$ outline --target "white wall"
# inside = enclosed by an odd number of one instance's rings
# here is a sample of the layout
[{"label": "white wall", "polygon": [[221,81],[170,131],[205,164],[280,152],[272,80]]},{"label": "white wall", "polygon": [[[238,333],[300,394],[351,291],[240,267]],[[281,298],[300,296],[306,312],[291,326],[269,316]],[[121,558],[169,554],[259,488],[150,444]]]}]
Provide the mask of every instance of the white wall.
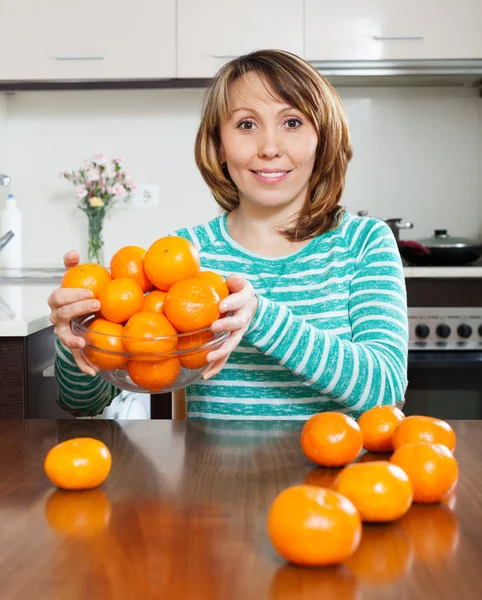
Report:
[{"label": "white wall", "polygon": [[[7,96],[4,94],[0,94],[0,173],[9,174],[8,167],[7,138]],[[3,203],[8,194],[5,188],[0,187],[0,205],[3,206]]]},{"label": "white wall", "polygon": [[[26,264],[58,264],[64,252],[74,247],[85,253],[87,236],[85,216],[76,209],[71,186],[58,177],[59,170],[76,167],[98,150],[112,156],[122,156],[138,183],[158,183],[161,191],[161,205],[159,209],[115,210],[105,225],[106,259],[120,246],[130,244],[147,246],[158,237],[177,227],[204,222],[217,214],[217,207],[195,167],[193,148],[203,90],[150,90],[133,91],[19,92],[6,98],[0,94],[0,134],[6,103],[8,107],[8,166],[14,192],[23,212],[24,230],[24,255]],[[349,171],[344,203],[353,212],[365,208],[373,215],[383,218],[399,216],[414,222],[416,227],[408,236],[419,237],[430,234],[434,228],[448,228],[453,234],[477,236],[482,232],[482,196],[480,174],[482,163],[482,103],[477,90],[458,88],[341,88],[340,92],[348,112],[355,152]],[[2,147],[0,141],[0,169]]]}]

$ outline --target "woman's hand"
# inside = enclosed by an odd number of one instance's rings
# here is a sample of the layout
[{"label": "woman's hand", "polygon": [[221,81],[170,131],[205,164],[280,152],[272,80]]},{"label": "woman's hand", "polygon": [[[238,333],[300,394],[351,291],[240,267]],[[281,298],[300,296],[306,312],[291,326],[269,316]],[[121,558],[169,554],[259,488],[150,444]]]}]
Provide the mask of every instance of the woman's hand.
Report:
[{"label": "woman's hand", "polygon": [[[50,319],[54,326],[54,332],[59,338],[63,345],[70,349],[73,357],[77,365],[82,372],[94,376],[96,375],[96,371],[90,367],[83,357],[80,351],[85,345],[85,339],[73,335],[70,326],[70,322],[74,317],[92,313],[100,309],[100,305],[99,301],[93,299],[93,293],[89,290],[84,289],[64,288],[59,287],[48,298],[49,307],[51,308]],[[67,269],[76,266],[79,262],[79,254],[75,251],[71,251],[64,256],[64,264]]]},{"label": "woman's hand", "polygon": [[210,328],[215,332],[229,331],[231,334],[221,347],[209,353],[207,357],[208,362],[214,363],[208,371],[203,376],[204,381],[216,375],[221,371],[228,359],[232,351],[237,347],[248,328],[257,310],[258,302],[252,285],[241,276],[237,275],[230,275],[226,280],[231,294],[220,303],[220,309],[221,313],[232,312],[232,316],[218,319]]}]

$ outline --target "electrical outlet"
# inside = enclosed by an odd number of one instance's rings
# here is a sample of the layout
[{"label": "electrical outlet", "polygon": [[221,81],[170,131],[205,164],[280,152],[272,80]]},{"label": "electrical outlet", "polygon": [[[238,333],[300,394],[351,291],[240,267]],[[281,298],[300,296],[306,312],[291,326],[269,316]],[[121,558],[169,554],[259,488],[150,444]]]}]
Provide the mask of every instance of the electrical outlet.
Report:
[{"label": "electrical outlet", "polygon": [[159,206],[159,185],[155,184],[140,184],[135,192],[128,197],[118,202],[117,206],[121,208],[155,208]]}]

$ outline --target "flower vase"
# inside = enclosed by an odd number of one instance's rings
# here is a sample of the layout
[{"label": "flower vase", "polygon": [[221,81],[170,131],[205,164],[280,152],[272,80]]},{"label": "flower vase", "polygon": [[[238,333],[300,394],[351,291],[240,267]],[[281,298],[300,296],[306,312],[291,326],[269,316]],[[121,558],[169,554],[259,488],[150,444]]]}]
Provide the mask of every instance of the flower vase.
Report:
[{"label": "flower vase", "polygon": [[104,265],[104,258],[103,249],[104,243],[102,237],[104,214],[104,210],[97,210],[88,214],[88,233],[89,237],[88,242],[88,258],[89,262]]}]

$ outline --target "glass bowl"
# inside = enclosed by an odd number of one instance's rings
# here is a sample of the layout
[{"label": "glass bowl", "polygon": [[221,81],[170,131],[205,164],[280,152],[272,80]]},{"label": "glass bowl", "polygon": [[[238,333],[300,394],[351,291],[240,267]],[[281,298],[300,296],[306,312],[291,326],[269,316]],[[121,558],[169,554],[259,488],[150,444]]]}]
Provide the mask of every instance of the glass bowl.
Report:
[{"label": "glass bowl", "polygon": [[[229,336],[229,332],[213,332],[208,328],[188,333],[180,333],[174,336],[146,338],[137,338],[113,335],[89,330],[89,325],[100,316],[92,314],[74,318],[70,323],[73,334],[85,340],[85,347],[80,351],[87,363],[96,370],[102,378],[120,389],[142,393],[162,393],[184,388],[199,380],[212,364],[205,361],[208,353],[220,347]],[[123,342],[130,346],[131,351],[127,351]],[[141,350],[132,353],[133,346]]]}]

